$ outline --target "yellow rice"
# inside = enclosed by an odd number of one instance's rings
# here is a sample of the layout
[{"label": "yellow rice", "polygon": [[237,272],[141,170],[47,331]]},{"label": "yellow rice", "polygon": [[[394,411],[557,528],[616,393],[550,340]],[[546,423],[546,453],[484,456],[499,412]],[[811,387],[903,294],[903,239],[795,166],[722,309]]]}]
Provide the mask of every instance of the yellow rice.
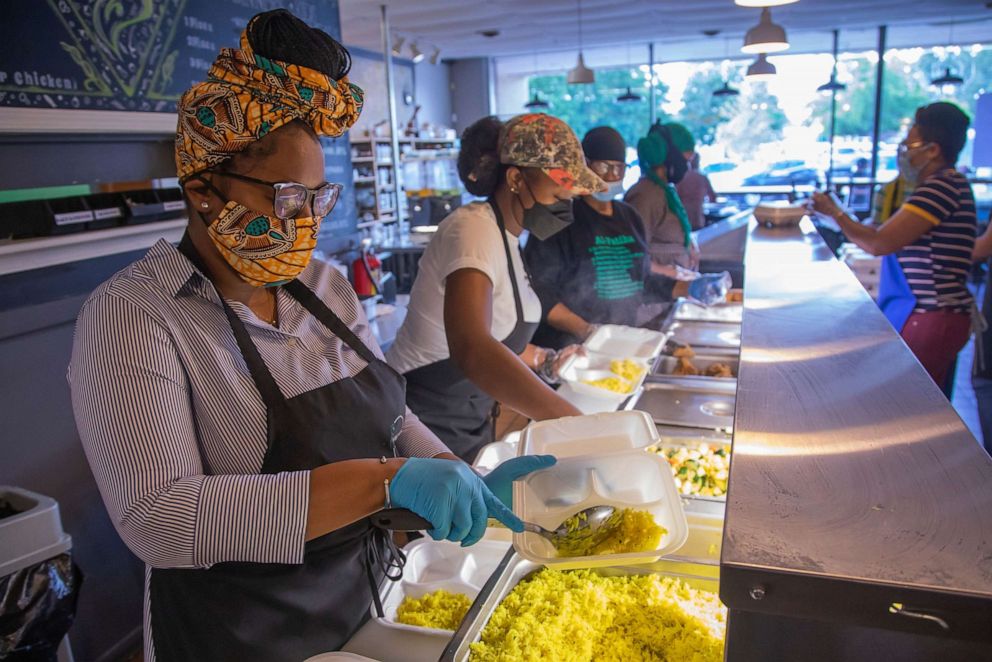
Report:
[{"label": "yellow rice", "polygon": [[406,596],[397,609],[396,622],[408,625],[454,631],[458,628],[471,605],[471,599],[462,594],[449,592],[443,589],[426,594],[419,599]]},{"label": "yellow rice", "polygon": [[681,580],[652,574],[605,577],[588,570],[558,572],[543,568],[516,586],[495,610],[477,642],[472,644],[470,658],[474,662],[518,662],[543,660],[567,662],[602,661],[722,662],[727,611],[714,593],[693,588]]},{"label": "yellow rice", "polygon": [[[656,523],[651,513],[627,508],[623,508],[615,511],[602,527],[586,535],[581,535],[581,530],[575,535],[566,536],[557,546],[558,556],[569,557],[625,553],[655,550],[659,548],[661,537],[668,531]],[[577,531],[583,515],[576,515],[564,521],[569,532]]]}]

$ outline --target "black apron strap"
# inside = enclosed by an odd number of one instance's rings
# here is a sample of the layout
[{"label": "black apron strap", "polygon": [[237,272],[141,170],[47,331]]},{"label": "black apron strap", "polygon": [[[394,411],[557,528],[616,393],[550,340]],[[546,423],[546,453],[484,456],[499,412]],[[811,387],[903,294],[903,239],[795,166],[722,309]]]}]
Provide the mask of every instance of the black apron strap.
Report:
[{"label": "black apron strap", "polygon": [[[497,203],[491,197],[488,202],[492,209],[496,218],[504,248],[514,301],[517,320],[518,325],[524,321],[523,307],[515,270],[506,234],[505,224]],[[526,271],[526,265],[524,265],[525,275],[529,276]]]},{"label": "black apron strap", "polygon": [[[219,292],[218,293],[222,306],[228,320],[234,336],[251,375],[269,412],[281,411],[285,403],[285,399],[275,380],[248,334],[244,324]],[[206,276],[207,271],[201,257],[193,245],[188,233],[184,233],[177,249],[202,273]]]},{"label": "black apron strap", "polygon": [[298,280],[293,280],[283,286],[285,290],[347,345],[368,363],[378,359],[362,340],[335,314],[326,305],[315,293]]}]

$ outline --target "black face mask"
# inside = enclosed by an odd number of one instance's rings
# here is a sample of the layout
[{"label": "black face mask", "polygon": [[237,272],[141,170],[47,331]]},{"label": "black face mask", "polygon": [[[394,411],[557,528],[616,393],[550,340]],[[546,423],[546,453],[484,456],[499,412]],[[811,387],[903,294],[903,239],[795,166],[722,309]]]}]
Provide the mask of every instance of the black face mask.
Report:
[{"label": "black face mask", "polygon": [[574,221],[571,200],[560,200],[548,205],[537,202],[535,197],[533,207],[524,209],[522,221],[523,227],[539,240],[544,241],[568,227]]},{"label": "black face mask", "polygon": [[673,184],[678,184],[684,177],[688,170],[688,162],[682,153],[675,146],[667,130],[664,135],[668,148],[667,157],[665,161],[666,171],[668,181]]}]

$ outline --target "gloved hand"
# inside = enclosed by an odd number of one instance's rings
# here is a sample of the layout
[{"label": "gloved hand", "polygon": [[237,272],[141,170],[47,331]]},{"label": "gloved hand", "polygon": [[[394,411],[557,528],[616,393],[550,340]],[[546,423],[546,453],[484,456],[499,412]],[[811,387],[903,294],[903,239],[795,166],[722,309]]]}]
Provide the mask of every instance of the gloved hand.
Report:
[{"label": "gloved hand", "polygon": [[486,485],[499,500],[508,507],[512,508],[512,483],[517,480],[535,471],[553,466],[556,462],[556,457],[549,455],[529,455],[510,459],[498,466],[483,479]]},{"label": "gloved hand", "polygon": [[488,488],[482,478],[463,462],[445,459],[423,458],[408,458],[390,482],[390,495],[393,506],[408,509],[431,522],[433,526],[427,533],[435,540],[447,539],[467,547],[479,541],[485,532],[488,517],[493,517],[515,532],[523,531],[523,524]]},{"label": "gloved hand", "polygon": [[703,274],[688,284],[688,294],[690,299],[704,306],[708,306],[725,301],[728,292],[732,286],[732,280],[729,272],[725,271],[719,274]]}]

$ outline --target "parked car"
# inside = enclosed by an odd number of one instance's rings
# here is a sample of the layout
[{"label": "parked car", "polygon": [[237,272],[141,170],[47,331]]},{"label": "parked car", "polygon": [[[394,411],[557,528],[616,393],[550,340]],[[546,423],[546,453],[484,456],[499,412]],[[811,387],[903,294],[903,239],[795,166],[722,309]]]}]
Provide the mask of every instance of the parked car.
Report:
[{"label": "parked car", "polygon": [[[790,161],[784,161],[774,164],[767,170],[744,179],[743,186],[800,185],[819,185],[821,179],[819,171],[800,162]],[[796,164],[782,167],[778,164]]]}]

